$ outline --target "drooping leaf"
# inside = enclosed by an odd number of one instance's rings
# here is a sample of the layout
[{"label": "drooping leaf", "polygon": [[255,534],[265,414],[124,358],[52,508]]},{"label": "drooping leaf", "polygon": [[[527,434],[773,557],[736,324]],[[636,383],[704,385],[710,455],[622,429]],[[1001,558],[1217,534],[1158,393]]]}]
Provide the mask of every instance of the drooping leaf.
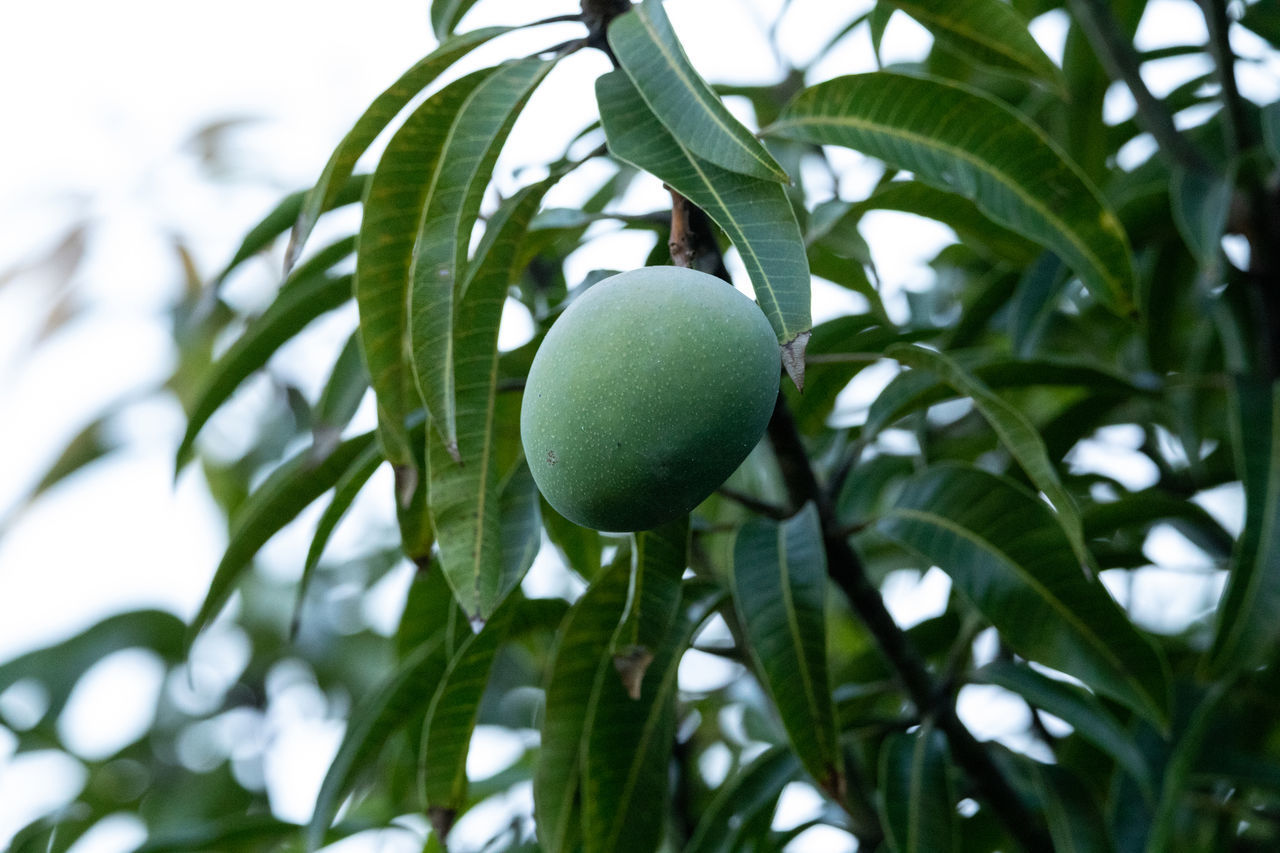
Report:
[{"label": "drooping leaf", "polygon": [[1147,796],[1153,796],[1154,791],[1151,768],[1130,734],[1096,697],[1078,686],[1047,677],[1026,666],[1005,661],[995,661],[979,669],[975,676],[978,680],[1005,688],[1023,697],[1032,705],[1061,719],[1072,726],[1077,734],[1109,755],[1131,776]]},{"label": "drooping leaf", "polygon": [[1098,796],[1083,784],[1079,777],[1059,766],[1041,764],[1028,760],[1032,785],[1039,798],[1055,849],[1075,853],[1110,853],[1114,848],[1101,810]]},{"label": "drooping leaf", "polygon": [[1264,380],[1239,377],[1233,384],[1231,398],[1232,428],[1238,469],[1245,487],[1245,523],[1232,563],[1232,568],[1218,609],[1215,636],[1209,657],[1211,667],[1216,673],[1239,672],[1273,659],[1280,636],[1280,578],[1280,384],[1269,384]]},{"label": "drooping leaf", "polygon": [[[213,280],[213,287],[217,287],[238,267],[247,260],[265,249],[278,237],[288,231],[302,210],[308,191],[298,191],[287,196],[250,229],[230,261]],[[362,199],[370,181],[370,175],[352,175],[349,168],[332,190],[328,205],[330,209],[358,202]],[[300,246],[288,266],[290,270],[302,252]]]},{"label": "drooping leaf", "polygon": [[485,77],[460,106],[441,144],[425,195],[410,265],[409,338],[414,381],[434,425],[450,453],[457,454],[456,370],[453,335],[457,304],[466,275],[468,250],[483,195],[504,142],[531,93],[555,64],[533,57],[502,65]]},{"label": "drooping leaf", "polygon": [[[707,584],[685,602],[655,656],[636,698],[630,696],[608,662],[596,672],[595,692],[582,761],[582,815],[584,853],[647,853],[660,848],[666,824],[670,757],[676,728],[675,700],[680,656],[723,595],[716,587]],[[628,629],[624,623],[614,632],[613,643]]]},{"label": "drooping leaf", "polygon": [[825,624],[826,561],[816,506],[809,504],[794,517],[781,523],[763,519],[750,519],[739,532],[733,548],[732,589],[736,607],[746,631],[751,653],[798,756],[815,781],[838,801],[843,799],[845,779],[828,676]]},{"label": "drooping leaf", "polygon": [[281,465],[251,494],[232,519],[228,544],[214,574],[204,600],[190,626],[189,637],[193,638],[215,618],[230,596],[235,585],[261,546],[308,505],[334,485],[374,441],[374,433],[367,433],[343,441],[326,456],[317,459],[310,449],[303,450]]},{"label": "drooping leaf", "polygon": [[313,440],[322,447],[336,440],[355,414],[369,387],[369,377],[360,352],[359,330],[353,332],[337,358],[314,409],[313,416]]},{"label": "drooping leaf", "polygon": [[486,618],[504,594],[501,521],[498,510],[502,471],[498,455],[500,420],[496,417],[499,373],[498,330],[507,291],[520,271],[513,268],[520,241],[543,196],[559,175],[555,175],[514,195],[491,218],[457,308],[458,313],[452,348],[456,360],[457,394],[457,462],[436,429],[428,432],[429,497],[432,521],[443,567],[461,605],[471,616]]},{"label": "drooping leaf", "polygon": [[352,276],[329,276],[326,271],[355,250],[355,238],[345,238],[319,252],[316,256],[297,268],[281,287],[277,297],[262,315],[251,322],[236,341],[209,370],[192,404],[185,433],[177,451],[175,469],[179,472],[191,458],[196,437],[211,416],[251,374],[262,368],[283,343],[294,336],[320,315],[338,307],[351,298],[353,290]]},{"label": "drooping leaf", "polygon": [[1054,508],[1081,567],[1091,567],[1093,559],[1085,543],[1079,511],[1071,494],[1065,489],[1049,457],[1043,440],[1035,428],[1019,410],[994,393],[983,383],[946,355],[914,345],[896,344],[886,349],[886,354],[902,363],[934,374],[962,394],[969,397],[1034,485],[1047,496]]},{"label": "drooping leaf", "polygon": [[301,196],[284,227],[292,227],[286,258],[286,270],[296,262],[319,216],[339,203],[338,189],[347,182],[358,160],[376,138],[412,99],[462,56],[494,37],[508,31],[507,27],[493,27],[477,30],[444,40],[437,49],[414,65],[373,101],[332,153],[315,186],[305,194],[305,201]]},{"label": "drooping leaf", "polygon": [[1146,853],[1160,853],[1174,847],[1182,820],[1181,805],[1198,759],[1206,746],[1206,737],[1231,684],[1230,680],[1216,681],[1205,691],[1177,741],[1164,768],[1160,797],[1147,841]]},{"label": "drooping leaf", "polygon": [[766,133],[812,143],[845,145],[917,174],[917,178],[970,199],[991,219],[1058,253],[1075,270],[1095,298],[1121,315],[1133,314],[1133,273],[1127,237],[1120,223],[1088,178],[1045,134],[1013,109],[978,91],[950,82],[889,72],[875,72],[837,78],[803,90]]},{"label": "drooping leaf", "polygon": [[626,603],[630,570],[630,548],[623,546],[612,564],[601,572],[570,610],[558,633],[547,685],[540,754],[533,784],[534,810],[539,832],[539,843],[549,853],[570,853],[581,838],[580,814],[581,778],[584,744],[594,716],[597,676],[610,663],[604,651],[608,649]]},{"label": "drooping leaf", "polygon": [[700,819],[683,853],[732,853],[744,849],[742,834],[763,813],[771,817],[783,788],[800,772],[800,764],[792,750],[784,746],[772,746],[762,753],[732,778],[722,784]]},{"label": "drooping leaf", "polygon": [[[610,150],[617,157],[657,176],[706,212],[725,233],[738,250],[751,279],[760,306],[783,346],[797,342],[800,356],[810,328],[810,285],[808,264],[800,231],[784,189],[776,183],[730,172],[699,158],[672,136],[652,114],[626,74],[612,72],[597,79],[596,94]],[[800,386],[803,375],[792,372],[792,378]]]},{"label": "drooping leaf", "polygon": [[934,465],[906,483],[895,505],[877,523],[878,529],[942,568],[1018,654],[1074,676],[1161,726],[1168,725],[1170,696],[1168,665],[1158,650],[1132,623],[1100,582],[1083,574],[1065,532],[1047,505],[1012,481],[974,468],[948,463]]},{"label": "drooping leaf", "polygon": [[1170,185],[1170,202],[1174,222],[1191,252],[1197,259],[1202,269],[1209,270],[1218,268],[1221,251],[1221,243],[1234,191],[1233,182],[1228,179],[1179,168],[1174,170]]},{"label": "drooping leaf", "polygon": [[443,809],[451,815],[463,811],[467,804],[467,788],[466,761],[481,702],[495,657],[510,628],[512,612],[522,603],[513,596],[505,606],[499,609],[479,633],[467,637],[452,657],[428,708],[423,732],[419,763],[419,783],[428,809]]},{"label": "drooping leaf", "polygon": [[298,584],[292,633],[296,633],[302,605],[317,567],[333,532],[363,487],[385,460],[379,445],[370,441],[360,454],[353,459],[348,469],[342,473],[334,485],[334,495],[318,522],[304,562],[302,575]]},{"label": "drooping leaf", "polygon": [[543,499],[541,503],[541,510],[548,538],[553,546],[559,551],[567,567],[589,582],[599,573],[601,566],[601,536],[599,532],[567,520]]},{"label": "drooping leaf", "polygon": [[944,734],[929,724],[912,733],[896,733],[889,736],[881,747],[879,780],[881,796],[880,807],[890,849],[897,853],[945,853],[959,849],[959,829],[955,807],[956,800],[947,775],[947,746]]},{"label": "drooping leaf", "polygon": [[409,306],[413,252],[422,214],[444,146],[457,115],[477,86],[496,70],[486,68],[455,81],[427,99],[392,136],[376,168],[365,199],[358,254],[355,291],[360,314],[361,344],[378,405],[379,437],[392,464],[411,469],[416,465],[404,426],[405,418],[422,403],[414,388],[409,349]]},{"label": "drooping leaf", "polygon": [[1061,71],[1044,52],[1028,29],[1028,22],[1015,8],[1000,0],[887,0],[888,4],[907,13],[931,32],[938,43],[995,68],[1032,77],[1048,84],[1060,91],[1066,91]]},{"label": "drooping leaf", "polygon": [[690,63],[659,0],[644,0],[610,23],[608,40],[623,70],[652,112],[680,145],[702,159],[729,171],[767,180],[787,182],[787,174],[762,145],[728,110]]},{"label": "drooping leaf", "polygon": [[686,566],[690,527],[689,516],[685,515],[658,528],[634,534],[635,560],[627,610],[614,643],[614,664],[631,698],[639,700],[644,676],[650,664],[666,642],[678,618],[681,593],[681,579]]},{"label": "drooping leaf", "polygon": [[424,581],[425,594],[434,611],[444,610],[447,614],[436,624],[425,626],[423,640],[405,655],[382,687],[359,702],[351,713],[343,739],[322,783],[311,818],[304,830],[305,849],[310,853],[318,849],[343,800],[371,769],[386,740],[416,718],[420,720],[443,678],[457,642],[468,631],[463,615],[448,597],[448,588],[439,572]]},{"label": "drooping leaf", "polygon": [[475,4],[477,0],[433,0],[430,4],[430,15],[433,32],[438,40],[445,41],[452,34],[463,17]]}]

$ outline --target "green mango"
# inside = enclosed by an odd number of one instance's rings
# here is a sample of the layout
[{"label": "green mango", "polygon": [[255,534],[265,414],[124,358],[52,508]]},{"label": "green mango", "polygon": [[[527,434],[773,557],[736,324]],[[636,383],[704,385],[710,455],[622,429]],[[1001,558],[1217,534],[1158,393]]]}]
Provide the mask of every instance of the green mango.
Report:
[{"label": "green mango", "polygon": [[760,440],[770,419],[779,387],[780,351],[770,324],[754,302],[716,277],[681,267],[647,267],[603,279],[573,301],[549,331],[531,363],[522,404],[521,437],[533,477],[546,500],[565,517],[581,525],[607,531],[647,530],[691,511],[731,475]]}]

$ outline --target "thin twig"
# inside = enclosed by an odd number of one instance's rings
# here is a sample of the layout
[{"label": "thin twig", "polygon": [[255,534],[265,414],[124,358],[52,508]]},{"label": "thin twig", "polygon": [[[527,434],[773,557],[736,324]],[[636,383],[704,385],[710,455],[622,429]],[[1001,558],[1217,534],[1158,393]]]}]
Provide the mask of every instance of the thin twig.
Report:
[{"label": "thin twig", "polygon": [[1139,58],[1132,44],[1124,38],[1106,2],[1102,0],[1069,0],[1070,8],[1110,77],[1125,83],[1135,98],[1137,109],[1136,118],[1140,126],[1154,137],[1161,151],[1174,162],[1192,171],[1213,174],[1215,170],[1206,158],[1178,131],[1168,110],[1151,92],[1141,77]]},{"label": "thin twig", "polygon": [[671,224],[668,246],[673,264],[678,267],[691,268],[697,255],[695,239],[690,226],[690,202],[675,189],[668,187],[672,200]]},{"label": "thin twig", "polygon": [[1244,113],[1244,107],[1237,83],[1234,67],[1236,59],[1229,42],[1229,20],[1225,3],[1221,0],[1199,0],[1209,33],[1209,47],[1214,58],[1221,87],[1221,96],[1224,104],[1223,115],[1224,140],[1229,161],[1234,160],[1241,150],[1246,149],[1252,144],[1250,129]]}]

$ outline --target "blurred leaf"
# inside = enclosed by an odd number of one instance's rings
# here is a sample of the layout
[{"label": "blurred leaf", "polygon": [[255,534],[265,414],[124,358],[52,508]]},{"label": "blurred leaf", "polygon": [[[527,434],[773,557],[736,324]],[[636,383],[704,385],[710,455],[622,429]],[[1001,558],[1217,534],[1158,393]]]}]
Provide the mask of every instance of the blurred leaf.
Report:
[{"label": "blurred leaf", "polygon": [[422,403],[414,386],[409,349],[409,310],[413,259],[419,226],[445,145],[458,115],[476,88],[497,69],[480,70],[454,82],[432,95],[406,119],[387,144],[366,193],[356,274],[356,297],[359,308],[362,348],[378,404],[379,437],[393,465],[412,469],[415,464],[404,425],[405,418]]},{"label": "blurred leaf", "polygon": [[545,192],[561,177],[555,172],[548,179],[521,191],[503,204],[487,224],[485,235],[459,299],[452,349],[456,361],[457,395],[457,462],[436,430],[428,431],[429,502],[442,565],[462,608],[472,617],[486,618],[505,593],[502,553],[503,541],[498,504],[503,471],[497,458],[500,423],[494,415],[498,394],[498,331],[507,291],[518,273],[513,267],[520,241]]},{"label": "blurred leaf", "polygon": [[772,746],[758,756],[747,766],[721,784],[697,824],[697,828],[684,849],[684,853],[736,853],[745,847],[743,833],[762,815],[771,817],[783,788],[799,773],[800,765],[793,751],[785,746]]},{"label": "blurred leaf", "polygon": [[79,678],[102,658],[122,649],[141,648],[153,651],[169,664],[182,660],[184,652],[183,637],[185,627],[180,619],[168,612],[147,609],[128,612],[109,617],[56,644],[23,654],[0,665],[0,694],[19,681],[33,679],[39,681],[47,693],[47,706],[42,719],[57,719]]},{"label": "blurred leaf", "polygon": [[787,182],[790,178],[759,141],[730,112],[690,63],[659,0],[644,0],[610,23],[608,39],[622,69],[649,108],[680,146],[696,156],[727,170],[760,179]]},{"label": "blurred leaf", "polygon": [[300,256],[306,241],[320,215],[341,203],[339,187],[347,182],[358,160],[376,138],[409,103],[416,96],[459,58],[490,39],[511,29],[506,27],[493,27],[473,31],[445,40],[430,54],[414,65],[373,101],[332,153],[315,186],[304,194],[300,194],[281,230],[292,227],[285,265],[287,271]]},{"label": "blurred leaf", "polygon": [[890,734],[881,747],[879,780],[882,797],[880,805],[889,848],[896,853],[945,853],[959,849],[959,830],[955,806],[956,799],[947,776],[947,744],[942,732],[927,724],[915,732]]},{"label": "blurred leaf", "polygon": [[304,562],[302,576],[299,580],[291,634],[296,634],[303,603],[316,569],[333,532],[367,482],[385,460],[377,443],[369,442],[334,484],[334,495],[318,522]]},{"label": "blurred leaf", "polygon": [[360,350],[359,333],[358,329],[350,337],[338,356],[323,390],[315,406],[313,429],[315,443],[322,447],[338,439],[341,433],[354,416],[369,387],[369,377]]},{"label": "blurred leaf", "polygon": [[370,447],[374,440],[374,433],[365,433],[342,442],[327,456],[317,459],[309,449],[300,452],[274,470],[250,496],[232,520],[228,544],[211,581],[204,600],[189,629],[188,638],[192,639],[216,617],[230,596],[241,575],[261,546],[319,496],[335,485],[356,459]]},{"label": "blurred leaf", "polygon": [[986,665],[975,673],[976,680],[1000,686],[1021,696],[1031,705],[1055,716],[1072,726],[1076,734],[1093,744],[1115,760],[1137,783],[1147,797],[1154,797],[1154,789],[1151,768],[1130,734],[1096,697],[1080,687],[1042,675],[1029,667],[1011,662],[997,660]]},{"label": "blurred leaf", "polygon": [[931,32],[939,44],[971,57],[994,68],[1029,76],[1048,84],[1061,94],[1066,91],[1062,72],[1044,52],[1028,29],[1028,22],[1016,9],[999,0],[887,0],[888,4],[907,13]]},{"label": "blurred leaf", "polygon": [[589,582],[599,573],[601,566],[601,537],[598,531],[578,525],[562,516],[543,499],[541,503],[541,511],[547,534],[551,543],[560,553],[567,567]]},{"label": "blurred leaf", "polygon": [[351,275],[333,276],[327,274],[329,269],[355,251],[355,237],[350,237],[334,243],[297,268],[281,287],[275,299],[262,315],[249,323],[235,343],[209,368],[190,408],[187,426],[176,454],[175,472],[179,472],[192,457],[195,439],[206,422],[249,376],[263,367],[282,344],[293,337],[319,316],[344,304],[352,295],[353,281]]},{"label": "blurred leaf", "polygon": [[1178,168],[1173,170],[1170,188],[1170,201],[1174,222],[1191,252],[1197,259],[1202,269],[1210,270],[1218,266],[1221,253],[1221,241],[1229,212],[1234,188],[1231,180]]},{"label": "blurred leaf", "polygon": [[447,588],[439,572],[434,572],[423,588],[437,615],[443,608],[447,615],[427,627],[424,640],[408,652],[382,687],[366,697],[352,710],[343,739],[321,785],[312,816],[304,831],[306,849],[309,853],[318,849],[344,798],[372,768],[374,761],[390,736],[423,714],[445,675],[455,643],[463,632],[469,635],[463,614],[448,597]]},{"label": "blurred leaf", "polygon": [[[134,853],[189,853],[193,851],[218,851],[222,853],[254,853],[258,851],[279,849],[281,844],[297,838],[301,828],[296,824],[285,822],[269,815],[237,815],[211,823],[185,827],[180,831],[167,831],[147,839]],[[326,841],[336,841],[353,830],[337,827],[327,835]]]},{"label": "blurred leaf", "polygon": [[[467,275],[469,246],[483,196],[502,146],[529,96],[556,63],[534,57],[501,65],[484,77],[457,110],[438,151],[429,154],[435,160],[423,178],[427,183],[411,255],[408,327],[415,384],[436,431],[441,435],[450,454],[458,459],[454,325]],[[463,595],[463,606],[470,611],[475,602]],[[505,271],[502,286],[508,284]]]},{"label": "blurred leaf", "polygon": [[[700,159],[663,128],[623,73],[612,72],[597,79],[596,94],[611,154],[657,176],[705,211],[736,246],[753,284],[757,299],[782,345],[805,339],[810,328],[810,281],[803,241],[784,189],[775,183],[729,172]],[[802,384],[802,372],[796,384]]]},{"label": "blurred leaf", "polygon": [[1075,853],[1110,853],[1114,848],[1096,794],[1085,786],[1077,776],[1059,766],[1028,762],[1032,768],[1032,781],[1048,823],[1055,849]]},{"label": "blurred leaf", "polygon": [[[1276,101],[1263,108],[1261,112],[1264,143],[1273,163],[1280,167],[1280,101]],[[1276,14],[1277,24],[1277,41],[1280,41],[1280,14]]]},{"label": "blurred leaf", "polygon": [[1209,687],[1197,705],[1173,749],[1163,773],[1161,796],[1146,844],[1146,853],[1161,853],[1174,847],[1182,821],[1181,806],[1197,760],[1205,746],[1205,738],[1231,683],[1226,681],[1219,681]]},{"label": "blurred leaf", "polygon": [[1226,586],[1218,606],[1214,641],[1209,656],[1209,665],[1217,675],[1243,671],[1273,659],[1280,636],[1280,559],[1280,448],[1280,383],[1272,384],[1264,380],[1241,377],[1235,380],[1230,397],[1231,420],[1237,467],[1244,485],[1245,521]]},{"label": "blurred leaf", "polygon": [[1001,442],[1026,473],[1030,480],[1050,501],[1080,565],[1087,571],[1094,561],[1085,543],[1079,511],[1071,494],[1063,487],[1040,435],[1021,412],[994,393],[978,379],[972,376],[946,355],[914,345],[898,344],[886,348],[886,354],[906,365],[933,373],[962,394],[969,397],[998,436]]},{"label": "blurred leaf", "polygon": [[1011,649],[1021,655],[1074,676],[1164,727],[1168,726],[1170,695],[1168,665],[1155,646],[1140,633],[1100,583],[1085,576],[1059,523],[1044,502],[1007,479],[955,464],[938,464],[907,482],[895,506],[880,519],[877,529],[923,555],[950,575],[954,583],[998,630]]},{"label": "blurred leaf", "polygon": [[523,578],[532,565],[542,545],[542,521],[539,503],[539,493],[528,466],[522,457],[501,484],[499,507],[501,522],[502,560],[502,589],[513,589]]},{"label": "blurred leaf", "polygon": [[1133,314],[1133,275],[1128,243],[1123,227],[1087,177],[1047,136],[1020,114],[981,92],[942,81],[884,71],[837,78],[802,91],[768,132],[773,135],[815,143],[845,145],[914,172],[919,179],[970,199],[993,220],[1055,251],[1073,267],[1096,298],[1121,315]]},{"label": "blurred leaf", "polygon": [[114,405],[87,425],[65,444],[59,456],[47,470],[26,498],[27,503],[32,502],[62,481],[96,461],[114,452],[123,445],[115,436],[112,424],[124,405]]},{"label": "blurred leaf", "polygon": [[1035,354],[1051,317],[1058,304],[1067,280],[1066,271],[1060,259],[1051,252],[1045,252],[1023,272],[1017,285],[1009,321],[1009,331],[1015,354],[1023,358],[1028,358]]},{"label": "blurred leaf", "polygon": [[689,516],[685,515],[656,529],[634,533],[635,559],[628,605],[613,645],[614,664],[630,697],[639,700],[645,673],[668,639],[678,619],[681,594],[681,579],[686,568],[690,529]]},{"label": "blurred leaf", "polygon": [[[476,0],[430,0],[430,16],[433,33],[439,41],[444,42],[453,34],[459,22],[476,2]],[[474,31],[465,35],[469,36],[474,35]]]},{"label": "blurred leaf", "polygon": [[1251,30],[1269,42],[1274,47],[1280,48],[1280,9],[1262,0],[1247,6],[1239,20],[1241,25]]},{"label": "blurred leaf", "polygon": [[630,547],[621,547],[613,563],[596,578],[571,609],[562,624],[552,654],[547,685],[540,754],[533,785],[535,818],[539,829],[539,841],[547,853],[570,853],[581,840],[580,816],[585,743],[595,711],[596,687],[601,673],[612,664],[606,654],[626,604],[630,571]]},{"label": "blurred leaf", "polygon": [[733,550],[732,588],[736,608],[745,628],[753,659],[800,759],[818,785],[837,801],[843,800],[845,780],[827,671],[825,623],[826,563],[816,506],[809,504],[794,517],[781,524],[763,519],[750,519],[739,532]]},{"label": "blurred leaf", "polygon": [[[218,275],[213,279],[212,286],[216,290],[234,270],[247,260],[267,248],[278,237],[287,231],[294,222],[303,206],[308,191],[298,191],[285,197],[267,214],[249,230],[233,257]],[[370,181],[370,175],[352,175],[349,168],[338,186],[334,188],[328,207],[335,208],[358,202],[362,199]]]}]

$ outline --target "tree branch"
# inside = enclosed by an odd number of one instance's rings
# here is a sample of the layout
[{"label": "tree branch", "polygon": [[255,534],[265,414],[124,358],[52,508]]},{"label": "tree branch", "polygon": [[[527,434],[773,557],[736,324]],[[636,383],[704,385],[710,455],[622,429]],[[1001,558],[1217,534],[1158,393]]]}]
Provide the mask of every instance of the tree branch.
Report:
[{"label": "tree branch", "polygon": [[1124,82],[1134,96],[1137,106],[1137,120],[1140,126],[1155,138],[1161,151],[1175,163],[1193,171],[1213,174],[1215,170],[1206,158],[1178,131],[1168,110],[1151,92],[1141,77],[1139,59],[1132,45],[1122,36],[1106,2],[1102,0],[1069,0],[1071,11],[1112,79]]},{"label": "tree branch", "polygon": [[784,396],[780,394],[767,430],[792,503],[798,507],[811,500],[816,503],[822,528],[830,577],[842,590],[898,676],[907,693],[922,716],[932,716],[937,726],[947,735],[954,758],[1018,844],[1028,851],[1050,850],[1053,846],[1043,825],[1027,807],[994,762],[987,750],[978,742],[956,714],[953,697],[936,685],[926,666],[886,608],[882,597],[866,576],[863,565],[840,528],[829,499],[817,481]]},{"label": "tree branch", "polygon": [[1248,148],[1253,142],[1248,124],[1245,118],[1243,104],[1234,72],[1235,58],[1229,43],[1229,21],[1225,3],[1220,0],[1199,0],[1209,33],[1209,46],[1215,62],[1220,83],[1223,103],[1223,124],[1225,148],[1231,161],[1244,149]]}]

